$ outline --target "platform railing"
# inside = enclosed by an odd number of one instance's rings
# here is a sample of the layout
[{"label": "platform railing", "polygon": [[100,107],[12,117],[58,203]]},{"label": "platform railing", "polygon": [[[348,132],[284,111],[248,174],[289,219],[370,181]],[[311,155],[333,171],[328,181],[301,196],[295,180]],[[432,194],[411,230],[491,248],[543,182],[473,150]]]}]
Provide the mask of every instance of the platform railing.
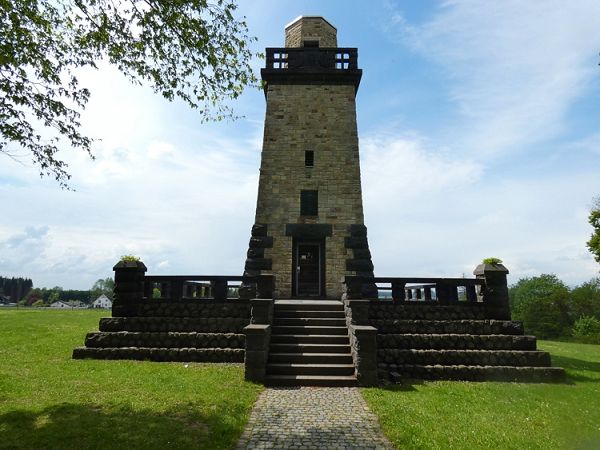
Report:
[{"label": "platform railing", "polygon": [[135,315],[139,304],[156,300],[175,302],[184,300],[189,301],[208,299],[223,301],[230,299],[273,298],[273,275],[241,276],[195,275],[188,276],[154,275],[145,276],[147,268],[142,261],[121,261],[114,266],[115,278],[113,309],[113,316],[124,316]]},{"label": "platform railing", "polygon": [[417,302],[424,301],[436,301],[440,304],[449,304],[461,302],[474,303],[482,301],[481,294],[481,288],[485,283],[485,279],[469,278],[450,278],[406,277],[374,277],[363,280],[363,283],[374,283],[377,288],[378,294],[378,298],[390,298],[395,301]]},{"label": "platform railing", "polygon": [[282,70],[310,68],[316,68],[336,70],[355,70],[359,67],[357,62],[358,56],[357,48],[293,48],[286,47],[282,48],[266,48],[266,68]]},{"label": "platform railing", "polygon": [[179,276],[151,275],[144,278],[144,299],[150,299],[154,298],[175,300],[186,299],[214,299],[221,300],[229,298],[240,298],[239,289],[245,278],[241,276],[223,276],[205,275]]},{"label": "platform railing", "polygon": [[482,307],[485,311],[486,317],[490,319],[507,320],[511,319],[508,295],[507,278],[508,270],[501,264],[480,264],[474,271],[475,278],[398,277],[381,277],[347,276],[343,278],[343,300],[364,299],[372,301],[391,301],[395,303],[408,305],[421,303],[433,306],[441,306],[454,305],[468,307]]}]

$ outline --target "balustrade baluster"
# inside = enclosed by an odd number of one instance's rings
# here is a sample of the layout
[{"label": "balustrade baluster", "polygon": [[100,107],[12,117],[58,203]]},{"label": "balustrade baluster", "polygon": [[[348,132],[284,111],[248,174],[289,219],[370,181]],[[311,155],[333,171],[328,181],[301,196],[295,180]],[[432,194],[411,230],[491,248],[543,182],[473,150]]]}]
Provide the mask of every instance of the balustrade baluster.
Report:
[{"label": "balustrade baluster", "polygon": [[466,286],[466,296],[467,302],[471,303],[475,303],[477,302],[477,298],[476,289],[475,285],[468,285],[470,286]]},{"label": "balustrade baluster", "polygon": [[431,301],[432,299],[432,289],[433,288],[425,286],[427,287],[424,287],[424,300],[427,301]]},{"label": "balustrade baluster", "polygon": [[448,287],[449,301],[451,303],[457,303],[458,301],[458,286],[454,285],[449,285]]},{"label": "balustrade baluster", "polygon": [[175,279],[177,280],[171,280],[170,287],[169,298],[172,300],[176,301],[181,300],[183,293],[183,280],[179,280]]},{"label": "balustrade baluster", "polygon": [[214,299],[219,300],[223,300],[227,298],[227,290],[228,292],[227,280],[218,278],[211,280],[211,289]]},{"label": "balustrade baluster", "polygon": [[144,296],[145,300],[152,299],[153,288],[154,284],[152,282],[146,281],[144,284]]}]

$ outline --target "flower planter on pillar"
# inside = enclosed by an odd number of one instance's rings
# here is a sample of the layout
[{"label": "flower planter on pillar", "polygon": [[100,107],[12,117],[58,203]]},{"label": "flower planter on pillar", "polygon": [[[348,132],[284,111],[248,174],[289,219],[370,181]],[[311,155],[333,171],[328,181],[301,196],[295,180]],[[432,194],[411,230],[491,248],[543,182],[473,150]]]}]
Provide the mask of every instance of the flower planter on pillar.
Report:
[{"label": "flower planter on pillar", "polygon": [[481,289],[485,311],[487,319],[506,320],[511,320],[507,282],[508,269],[502,264],[486,264],[482,263],[476,267],[473,273],[477,278],[486,280]]},{"label": "flower planter on pillar", "polygon": [[136,316],[138,312],[138,306],[143,301],[144,295],[144,280],[147,269],[142,261],[119,261],[113,268],[115,275],[114,300],[113,299],[112,313],[113,317],[127,317]]}]

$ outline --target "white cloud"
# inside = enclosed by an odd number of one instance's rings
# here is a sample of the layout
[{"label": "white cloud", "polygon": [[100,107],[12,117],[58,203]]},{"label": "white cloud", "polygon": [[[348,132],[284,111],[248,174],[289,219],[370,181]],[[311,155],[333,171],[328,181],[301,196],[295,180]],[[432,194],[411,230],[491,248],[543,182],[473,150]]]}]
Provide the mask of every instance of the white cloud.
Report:
[{"label": "white cloud", "polygon": [[482,174],[482,167],[475,162],[454,157],[450,154],[429,149],[426,142],[421,138],[408,135],[396,137],[385,132],[378,132],[361,140],[362,170],[362,177],[364,188],[364,200],[368,208],[379,210],[386,209],[392,204],[402,204],[428,193],[446,190],[450,191],[476,182]]},{"label": "white cloud", "polygon": [[598,266],[584,246],[591,232],[586,220],[589,195],[597,186],[597,175],[593,172],[531,175],[525,178],[510,175],[503,178],[488,178],[481,165],[446,154],[441,156],[424,148],[423,141],[403,137],[382,139],[364,139],[363,184],[366,224],[369,229],[369,239],[376,271],[379,276],[469,276],[482,258],[493,256],[501,257],[511,271],[511,280],[543,273],[555,273],[567,283],[575,284],[598,274]]},{"label": "white cloud", "polygon": [[527,145],[554,137],[564,129],[564,120],[570,106],[585,90],[597,74],[597,56],[600,45],[600,30],[597,25],[597,19],[600,15],[600,3],[594,0],[573,2],[553,1],[528,1],[512,0],[497,2],[467,1],[445,1],[432,19],[421,25],[410,25],[393,4],[389,28],[401,39],[426,58],[435,61],[447,75],[450,85],[448,95],[456,104],[466,124],[459,128],[464,137],[461,148],[478,153],[487,152],[491,154],[502,151],[522,149]]}]

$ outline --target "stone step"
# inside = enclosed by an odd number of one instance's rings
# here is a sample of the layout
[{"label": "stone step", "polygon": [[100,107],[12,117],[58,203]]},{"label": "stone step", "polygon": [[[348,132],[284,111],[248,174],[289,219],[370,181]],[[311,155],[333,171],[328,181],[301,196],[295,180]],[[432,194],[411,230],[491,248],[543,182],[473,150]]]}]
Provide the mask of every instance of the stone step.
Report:
[{"label": "stone step", "polygon": [[328,311],[310,310],[285,310],[275,310],[275,315],[279,314],[280,317],[291,318],[334,318],[345,319],[345,314],[343,310]]},{"label": "stone step", "polygon": [[327,344],[299,343],[295,343],[271,343],[270,348],[270,353],[324,353],[339,354],[341,353],[346,354],[351,352],[350,344]]},{"label": "stone step", "polygon": [[276,314],[280,311],[339,311],[344,311],[344,307],[341,301],[324,300],[320,301],[292,300],[276,300],[274,304],[274,310]]},{"label": "stone step", "polygon": [[141,347],[164,348],[239,348],[243,349],[245,345],[245,336],[240,334],[181,332],[134,332],[123,331],[119,332],[92,332],[87,334],[85,344],[88,347]]},{"label": "stone step", "polygon": [[323,335],[325,334],[317,335],[318,334],[311,335],[301,334],[303,335],[291,334],[271,334],[271,344],[275,343],[290,344],[298,343],[307,344],[338,344],[349,345],[349,335]]},{"label": "stone step", "polygon": [[486,319],[483,304],[468,304],[441,306],[434,302],[414,302],[394,303],[390,301],[382,300],[378,302],[371,302],[369,309],[369,318],[372,320],[381,320],[385,319],[392,320],[396,319],[429,320],[482,320]]},{"label": "stone step", "polygon": [[250,323],[250,318],[237,318],[233,317],[229,318],[217,317],[192,318],[170,317],[108,317],[100,319],[99,330],[104,332],[117,331],[148,332],[202,332],[209,333],[213,332],[226,333],[242,333],[244,327]]},{"label": "stone step", "polygon": [[432,365],[393,365],[390,369],[391,373],[391,379],[396,382],[400,382],[405,379],[453,380],[474,381],[507,381],[530,382],[563,382],[566,376],[563,368],[555,367],[536,367],[522,366],[520,367],[508,366]]},{"label": "stone step", "polygon": [[272,334],[313,335],[348,335],[348,330],[346,326],[272,326]]},{"label": "stone step", "polygon": [[492,350],[536,350],[536,338],[532,336],[502,335],[482,335],[460,334],[383,334],[377,336],[377,344],[380,349],[386,348],[407,349],[469,349]]},{"label": "stone step", "polygon": [[96,359],[109,359],[113,360],[118,359],[137,360],[160,361],[199,362],[244,362],[244,349],[201,348],[182,348],[178,349],[174,348],[125,347],[117,348],[101,348],[79,347],[73,350],[73,359],[83,359],[87,358]]},{"label": "stone step", "polygon": [[275,317],[273,325],[276,326],[329,326],[346,327],[346,322],[345,318],[321,318],[313,317],[303,318]]},{"label": "stone step", "polygon": [[410,320],[396,319],[392,320],[382,319],[370,319],[370,325],[378,329],[378,333],[383,334],[395,333],[399,334],[406,333],[411,333],[442,334],[446,333],[482,335],[489,334],[518,335],[523,334],[523,327],[521,322],[513,321],[485,320]]},{"label": "stone step", "polygon": [[267,363],[267,375],[315,375],[319,376],[324,375],[351,376],[354,375],[355,369],[354,364],[312,364],[290,363]]},{"label": "stone step", "polygon": [[306,375],[268,375],[265,380],[265,386],[309,386],[332,387],[353,387],[358,385],[355,375],[343,376]]},{"label": "stone step", "polygon": [[269,354],[268,362],[271,363],[313,364],[353,364],[352,355],[349,353],[344,354],[342,353],[308,353],[302,352],[276,353],[272,351]]},{"label": "stone step", "polygon": [[487,350],[432,350],[428,349],[424,350],[407,349],[377,349],[377,361],[386,364],[394,364],[401,365],[405,364],[420,365],[459,365],[504,366],[519,366],[546,367],[551,365],[549,352],[535,351]]}]

